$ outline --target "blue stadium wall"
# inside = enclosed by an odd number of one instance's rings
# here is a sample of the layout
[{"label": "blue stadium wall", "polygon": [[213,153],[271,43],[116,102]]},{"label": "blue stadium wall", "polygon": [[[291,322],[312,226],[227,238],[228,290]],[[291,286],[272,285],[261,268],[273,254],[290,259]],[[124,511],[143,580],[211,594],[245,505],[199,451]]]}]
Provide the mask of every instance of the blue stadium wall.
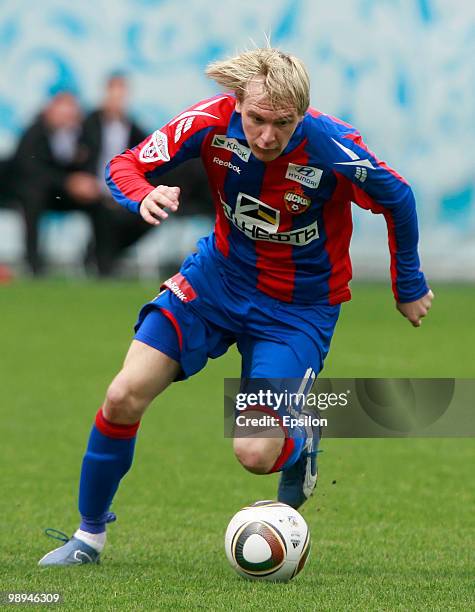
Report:
[{"label": "blue stadium wall", "polygon": [[[470,0],[272,0],[186,0],[84,0],[80,2],[49,0],[34,3],[23,0],[4,0],[0,4],[0,154],[9,154],[19,133],[52,92],[63,87],[76,89],[86,109],[97,103],[105,75],[120,68],[130,74],[134,91],[132,108],[136,117],[151,131],[186,106],[215,92],[214,85],[206,80],[202,72],[208,61],[263,42],[270,33],[273,44],[298,55],[307,63],[312,79],[312,105],[356,125],[377,155],[392,165],[412,183],[418,200],[423,262],[433,277],[475,279],[475,4]],[[379,218],[355,211],[355,236],[352,247],[357,268],[377,274],[387,266],[385,229]]]}]

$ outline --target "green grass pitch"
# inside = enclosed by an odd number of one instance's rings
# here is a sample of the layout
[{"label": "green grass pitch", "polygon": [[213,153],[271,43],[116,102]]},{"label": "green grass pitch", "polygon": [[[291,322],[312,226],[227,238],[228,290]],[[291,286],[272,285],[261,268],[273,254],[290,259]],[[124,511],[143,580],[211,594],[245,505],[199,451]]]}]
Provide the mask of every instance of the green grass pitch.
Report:
[{"label": "green grass pitch", "polygon": [[[223,438],[223,378],[239,374],[239,357],[233,350],[188,382],[173,385],[151,406],[141,428],[134,467],[124,481],[114,505],[119,521],[109,528],[109,541],[100,566],[40,570],[36,561],[55,544],[41,534],[44,527],[55,527],[71,534],[77,524],[76,495],[79,467],[91,423],[110,379],[120,367],[139,305],[154,295],[155,286],[130,283],[93,283],[52,280],[41,282],[18,282],[0,287],[2,333],[1,350],[0,591],[61,592],[63,600],[59,610],[474,610],[474,546],[475,532],[474,439],[323,440],[318,491],[302,511],[312,531],[313,545],[309,563],[298,579],[288,584],[252,583],[240,579],[229,567],[223,551],[223,534],[229,518],[245,503],[275,497],[277,477],[258,477],[245,472],[233,458],[230,441]],[[325,370],[325,376],[475,377],[475,287],[436,284],[434,308],[420,329],[414,329],[397,313],[387,285],[353,285],[354,301],[344,305]]]}]

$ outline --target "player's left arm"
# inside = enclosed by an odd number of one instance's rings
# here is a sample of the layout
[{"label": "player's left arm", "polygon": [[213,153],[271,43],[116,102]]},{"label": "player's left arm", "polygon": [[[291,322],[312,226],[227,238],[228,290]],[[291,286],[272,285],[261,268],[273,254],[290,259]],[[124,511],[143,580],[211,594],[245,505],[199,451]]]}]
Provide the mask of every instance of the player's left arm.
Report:
[{"label": "player's left arm", "polygon": [[344,175],[351,183],[353,201],[360,206],[377,214],[382,214],[385,218],[388,229],[388,240],[391,259],[391,272],[392,286],[397,308],[415,327],[420,327],[421,319],[428,314],[434,295],[428,286],[420,265],[418,250],[419,237],[415,198],[412,189],[406,180],[384,162],[378,159],[367,147],[358,132],[348,132],[344,136],[334,140],[337,150],[338,161],[334,165],[334,170]]}]

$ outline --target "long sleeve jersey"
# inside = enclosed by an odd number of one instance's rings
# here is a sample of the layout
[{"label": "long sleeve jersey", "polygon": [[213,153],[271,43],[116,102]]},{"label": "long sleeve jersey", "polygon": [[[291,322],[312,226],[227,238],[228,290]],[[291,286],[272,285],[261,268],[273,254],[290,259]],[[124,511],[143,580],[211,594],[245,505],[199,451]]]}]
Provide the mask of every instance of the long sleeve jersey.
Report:
[{"label": "long sleeve jersey", "polygon": [[352,231],[351,202],[384,216],[387,222],[393,292],[397,302],[411,302],[421,297],[429,291],[417,257],[418,231],[414,195],[406,180],[374,155],[366,146],[357,130],[348,124],[311,108],[307,111],[281,155],[275,161],[263,162],[254,157],[246,140],[240,114],[235,111],[236,98],[232,95],[223,94],[198,103],[176,117],[137,146],[115,157],[106,168],[106,180],[113,195],[119,204],[137,213],[141,202],[154,188],[147,179],[159,176],[189,158],[201,156],[207,173],[216,211],[215,228],[208,245],[219,267],[243,287],[251,286],[279,300],[304,304],[337,304],[350,299],[349,283],[352,273],[349,248]]}]

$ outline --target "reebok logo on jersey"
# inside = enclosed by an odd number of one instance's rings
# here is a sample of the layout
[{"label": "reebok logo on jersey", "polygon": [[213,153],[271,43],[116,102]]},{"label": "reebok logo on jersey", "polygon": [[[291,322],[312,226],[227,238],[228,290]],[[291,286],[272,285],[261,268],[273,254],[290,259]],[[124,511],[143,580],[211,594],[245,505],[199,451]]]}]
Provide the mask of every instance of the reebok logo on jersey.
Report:
[{"label": "reebok logo on jersey", "polygon": [[286,208],[290,213],[295,214],[301,214],[307,210],[311,203],[311,199],[306,196],[302,188],[298,187],[287,191],[284,196],[284,200]]},{"label": "reebok logo on jersey", "polygon": [[241,159],[246,162],[248,161],[251,153],[251,151],[249,148],[242,145],[234,138],[228,138],[224,135],[214,135],[211,145],[215,147],[221,148],[230,151],[235,154]]},{"label": "reebok logo on jersey", "polygon": [[159,130],[156,130],[152,135],[147,143],[140,152],[139,157],[140,161],[147,163],[151,163],[159,161],[169,162],[170,158],[168,148],[168,140],[167,135]]},{"label": "reebok logo on jersey", "polygon": [[208,117],[218,119],[219,116],[203,111],[223,99],[223,97],[219,97],[195,107],[193,110],[183,112],[175,118],[169,123],[170,126],[177,124],[175,131],[174,142],[176,143],[180,140],[181,136],[187,132],[191,127],[195,118],[198,117]]},{"label": "reebok logo on jersey", "polygon": [[298,165],[298,164],[289,163],[285,178],[292,180],[311,188],[318,188],[323,172],[321,169],[315,167]]},{"label": "reebok logo on jersey", "polygon": [[191,127],[195,117],[188,117],[188,118],[180,120],[178,124],[177,125],[175,132],[174,141],[176,143],[180,140],[181,136],[187,132]]},{"label": "reebok logo on jersey", "polygon": [[213,162],[221,166],[227,167],[228,168],[232,170],[238,174],[241,174],[241,168],[233,164],[229,161],[222,160],[222,159],[217,156],[213,157]]}]

